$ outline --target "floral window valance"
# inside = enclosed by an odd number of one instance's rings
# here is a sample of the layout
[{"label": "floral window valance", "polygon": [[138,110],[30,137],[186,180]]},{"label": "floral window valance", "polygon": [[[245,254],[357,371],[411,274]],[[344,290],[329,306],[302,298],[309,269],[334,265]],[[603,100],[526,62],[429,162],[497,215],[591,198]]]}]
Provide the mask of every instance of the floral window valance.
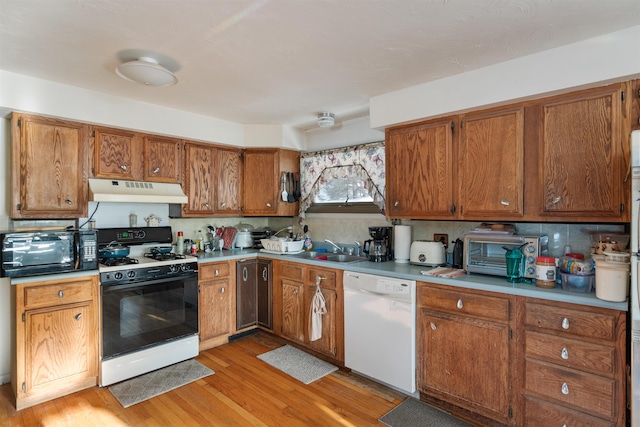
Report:
[{"label": "floral window valance", "polygon": [[385,160],[384,141],[379,142],[317,152],[302,153],[301,158],[301,193],[300,216],[304,217],[304,213],[311,205],[322,188],[329,180],[339,178],[357,178],[363,181],[365,190],[382,210],[384,206],[385,184]]}]

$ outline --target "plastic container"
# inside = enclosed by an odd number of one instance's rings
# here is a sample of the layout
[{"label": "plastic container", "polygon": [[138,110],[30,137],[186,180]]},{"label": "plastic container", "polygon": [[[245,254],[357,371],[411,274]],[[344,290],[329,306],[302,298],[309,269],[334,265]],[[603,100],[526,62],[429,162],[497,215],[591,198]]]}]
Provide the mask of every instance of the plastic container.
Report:
[{"label": "plastic container", "polygon": [[583,275],[573,274],[561,271],[562,285],[562,289],[566,291],[585,293],[591,293],[595,282],[595,274]]},{"label": "plastic container", "polygon": [[629,263],[630,258],[630,254],[626,252],[614,252],[604,251],[604,255],[605,259],[606,262],[621,263]]},{"label": "plastic container", "polygon": [[624,302],[627,298],[629,294],[629,284],[630,264],[619,263],[615,263],[604,261],[596,261],[596,297],[603,300],[614,302]]},{"label": "plastic container", "polygon": [[590,259],[585,259],[584,255],[580,254],[574,254],[570,253],[562,257],[560,265],[560,270],[568,273],[582,275],[589,275],[594,273],[594,262]]},{"label": "plastic container", "polygon": [[556,271],[556,265],[554,257],[540,256],[536,258],[536,286],[544,288],[551,288],[555,287]]},{"label": "plastic container", "polygon": [[295,241],[284,241],[265,239],[261,239],[261,241],[263,248],[269,251],[282,253],[293,252],[299,252],[302,250],[304,241],[303,240]]},{"label": "plastic container", "polygon": [[596,247],[599,242],[617,242],[620,250],[624,250],[627,249],[630,238],[630,235],[628,234],[614,232],[592,231],[587,232],[591,237],[592,247]]}]

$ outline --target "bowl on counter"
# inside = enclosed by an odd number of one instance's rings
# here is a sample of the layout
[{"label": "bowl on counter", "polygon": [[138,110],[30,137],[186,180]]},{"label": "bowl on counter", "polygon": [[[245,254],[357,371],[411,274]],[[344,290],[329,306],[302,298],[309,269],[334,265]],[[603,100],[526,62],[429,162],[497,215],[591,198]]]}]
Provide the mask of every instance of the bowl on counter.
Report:
[{"label": "bowl on counter", "polygon": [[563,271],[560,271],[562,285],[562,289],[566,291],[585,293],[588,293],[592,292],[595,279],[595,274],[581,275],[568,273]]}]

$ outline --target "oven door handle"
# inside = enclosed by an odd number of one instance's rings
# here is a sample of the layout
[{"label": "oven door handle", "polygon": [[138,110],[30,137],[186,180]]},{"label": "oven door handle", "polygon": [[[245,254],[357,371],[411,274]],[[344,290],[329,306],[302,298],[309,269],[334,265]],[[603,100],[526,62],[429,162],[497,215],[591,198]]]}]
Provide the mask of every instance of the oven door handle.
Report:
[{"label": "oven door handle", "polygon": [[173,277],[151,280],[146,280],[123,284],[101,285],[102,293],[106,293],[129,289],[138,287],[142,286],[153,285],[164,283],[179,281],[195,280],[197,282],[198,277],[197,272],[196,274]]}]

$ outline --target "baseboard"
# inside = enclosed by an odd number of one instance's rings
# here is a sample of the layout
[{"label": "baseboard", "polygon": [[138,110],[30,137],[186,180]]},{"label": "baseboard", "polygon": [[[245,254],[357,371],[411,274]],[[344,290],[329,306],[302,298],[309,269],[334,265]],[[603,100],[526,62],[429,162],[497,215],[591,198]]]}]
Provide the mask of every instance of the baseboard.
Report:
[{"label": "baseboard", "polygon": [[256,328],[250,330],[239,333],[228,337],[228,341],[231,342],[233,341],[244,337],[250,335],[257,333],[259,330]]}]

